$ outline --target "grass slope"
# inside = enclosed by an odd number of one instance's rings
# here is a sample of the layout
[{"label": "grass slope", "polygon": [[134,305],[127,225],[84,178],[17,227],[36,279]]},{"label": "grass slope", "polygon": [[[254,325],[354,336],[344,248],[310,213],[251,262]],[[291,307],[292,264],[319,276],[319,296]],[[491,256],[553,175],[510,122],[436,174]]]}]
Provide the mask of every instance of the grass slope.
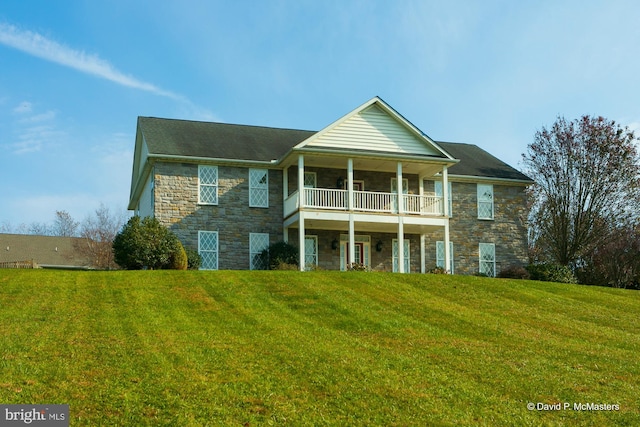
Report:
[{"label": "grass slope", "polygon": [[[615,289],[455,276],[322,272],[79,272],[0,270],[0,403],[69,403],[72,425],[386,425],[637,425],[640,418],[640,325],[640,293]],[[574,411],[573,403],[618,404],[619,411]],[[528,403],[570,403],[571,409],[542,411],[526,409]]]}]

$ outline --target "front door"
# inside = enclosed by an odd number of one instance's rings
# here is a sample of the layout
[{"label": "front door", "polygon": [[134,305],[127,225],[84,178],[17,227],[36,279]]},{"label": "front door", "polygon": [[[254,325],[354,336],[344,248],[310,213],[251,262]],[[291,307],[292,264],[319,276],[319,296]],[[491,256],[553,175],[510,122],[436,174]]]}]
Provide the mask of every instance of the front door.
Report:
[{"label": "front door", "polygon": [[360,264],[369,267],[370,263],[370,236],[355,236],[354,249],[354,259],[352,262],[349,256],[349,247],[348,236],[342,234],[340,245],[340,258],[341,270],[343,271],[347,270],[347,267],[354,263]]}]

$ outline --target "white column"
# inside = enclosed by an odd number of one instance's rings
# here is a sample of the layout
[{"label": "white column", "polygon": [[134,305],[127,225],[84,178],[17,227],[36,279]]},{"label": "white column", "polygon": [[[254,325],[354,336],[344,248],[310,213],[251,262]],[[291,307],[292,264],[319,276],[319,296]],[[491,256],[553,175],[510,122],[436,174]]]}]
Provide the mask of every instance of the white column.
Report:
[{"label": "white column", "polygon": [[402,181],[402,163],[398,161],[397,166],[397,189],[398,209],[398,213],[404,213],[404,197]]},{"label": "white column", "polygon": [[[349,239],[348,243],[349,263],[355,263],[355,227],[353,213],[349,213]],[[346,265],[347,270],[349,267],[349,265]]]},{"label": "white column", "polygon": [[283,201],[287,201],[285,200],[289,197],[288,190],[288,175],[289,167],[286,167],[283,171]]},{"label": "white column", "polygon": [[347,208],[352,211],[354,207],[353,199],[354,201],[353,193],[354,189],[353,184],[353,159],[349,157],[348,161],[347,178],[347,191],[348,189],[347,197],[348,201],[347,202]]},{"label": "white column", "polygon": [[449,209],[449,202],[448,204],[449,197],[448,174],[448,167],[444,165],[442,172],[443,197],[443,212],[445,217],[449,217],[450,214]]},{"label": "white column", "polygon": [[445,265],[445,269],[446,271],[450,271],[450,262],[451,258],[450,247],[449,224],[449,218],[445,219],[444,236],[444,250],[445,260],[444,258]]},{"label": "white column", "polygon": [[305,223],[304,212],[300,210],[299,215],[299,243],[298,241],[299,249],[299,270],[304,272],[305,268]]},{"label": "white column", "polygon": [[305,200],[304,195],[304,156],[299,154],[298,161],[298,193],[300,210],[299,211],[299,243],[298,241],[299,249],[299,267],[300,271],[305,271],[305,221],[303,208]]},{"label": "white column", "polygon": [[398,273],[405,273],[404,268],[404,230],[403,217],[398,217],[399,221],[398,226],[398,239],[397,237],[398,245]]},{"label": "white column", "polygon": [[423,201],[424,191],[424,178],[426,178],[422,175],[419,175],[419,193],[420,199],[419,206],[419,210],[422,214],[424,205]]},{"label": "white column", "polygon": [[298,190],[299,204],[300,208],[304,207],[305,202],[304,193],[304,157],[301,153],[298,157]]},{"label": "white column", "polygon": [[289,229],[286,227],[284,227],[283,230],[283,241],[286,243],[288,243],[289,239]]},{"label": "white column", "polygon": [[420,238],[420,254],[421,262],[420,266],[422,274],[426,273],[426,259],[425,261],[426,253],[426,235],[421,233]]}]

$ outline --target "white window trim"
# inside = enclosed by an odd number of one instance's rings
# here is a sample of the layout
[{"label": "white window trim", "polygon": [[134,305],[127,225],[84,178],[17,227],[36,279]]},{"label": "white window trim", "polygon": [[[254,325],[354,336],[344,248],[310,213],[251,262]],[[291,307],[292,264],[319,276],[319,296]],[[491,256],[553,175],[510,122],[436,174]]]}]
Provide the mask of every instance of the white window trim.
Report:
[{"label": "white window trim", "polygon": [[[270,239],[269,233],[250,233],[249,238],[249,260],[250,270],[263,269],[267,269],[269,261],[267,259],[264,268],[260,268],[261,266],[254,265],[254,261],[255,257],[263,252],[263,250],[269,247]],[[266,246],[255,248],[257,240],[264,240],[266,237]]]},{"label": "white window trim", "polygon": [[[309,269],[318,266],[318,235],[305,235],[305,261],[304,259],[305,266],[305,270],[309,270]],[[312,263],[307,262],[307,241],[313,240],[314,250],[313,256],[314,258]]]},{"label": "white window trim", "polygon": [[[215,253],[215,268],[205,268],[201,265],[200,270],[218,270],[219,266],[219,235],[217,231],[207,231],[199,230],[198,233],[198,253],[202,256],[202,252],[211,253]],[[202,249],[201,244],[203,234],[210,234],[208,233],[216,234],[216,245],[215,249]]]},{"label": "white window trim", "polygon": [[[444,245],[444,241],[436,241],[436,266],[439,267],[444,268],[445,262]],[[450,264],[448,270],[450,274],[454,274],[454,255],[453,257],[454,251],[453,242],[449,241],[450,260]],[[439,257],[440,253],[443,256]],[[440,245],[441,249],[438,248]]]},{"label": "white window trim", "polygon": [[[494,192],[494,188],[492,184],[477,184],[477,209],[478,219],[485,220],[494,220],[495,214]],[[491,211],[490,216],[481,216],[481,205],[490,203]],[[483,199],[483,197],[488,194],[489,197]]]},{"label": "white window trim", "polygon": [[[202,165],[198,165],[198,204],[203,205],[218,205],[218,195],[219,177],[219,173],[218,166]],[[212,184],[208,183],[203,185],[201,177],[202,175],[201,171],[206,168],[210,168],[215,169],[215,173],[216,177],[215,183]],[[208,201],[203,201],[201,196],[203,187],[209,187],[214,188],[215,200],[214,202]]]},{"label": "white window trim", "polygon": [[[249,168],[249,207],[265,208],[269,207],[269,169],[261,169]],[[252,174],[256,173],[264,173],[266,177],[266,183],[259,185],[252,185]],[[256,191],[262,192],[266,192],[265,204],[260,204],[256,203],[255,198]]]},{"label": "white window trim", "polygon": [[[486,274],[492,277],[496,277],[496,264],[495,243],[479,243],[479,255],[478,253],[479,260],[479,273]],[[487,248],[491,248],[493,259],[491,260],[483,260],[482,257],[483,251],[483,247]],[[488,264],[491,266],[493,274],[491,275],[486,272],[486,268],[483,268],[483,266]]]},{"label": "white window trim", "polygon": [[[398,266],[399,268],[398,259],[398,252],[395,250],[398,245],[398,238],[394,238],[392,241],[392,272],[398,272]],[[410,265],[411,267],[410,258],[411,251],[410,248],[410,239],[404,239],[404,244],[406,249],[406,253],[404,255],[404,260],[405,266],[404,273],[410,273]]]}]

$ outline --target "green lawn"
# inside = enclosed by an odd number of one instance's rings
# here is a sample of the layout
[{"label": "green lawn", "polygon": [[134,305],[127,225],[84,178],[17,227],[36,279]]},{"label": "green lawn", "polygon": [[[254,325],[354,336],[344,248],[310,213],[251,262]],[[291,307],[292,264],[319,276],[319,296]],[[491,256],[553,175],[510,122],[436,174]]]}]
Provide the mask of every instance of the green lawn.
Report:
[{"label": "green lawn", "polygon": [[[72,425],[173,426],[227,425],[380,425],[384,426],[465,425],[638,425],[640,421],[640,292],[615,289],[457,276],[340,272],[179,272],[173,271],[87,272],[0,270],[0,403],[69,403]],[[620,405],[618,411],[573,411],[573,403]],[[527,403],[570,404],[570,410],[527,410]]]}]

